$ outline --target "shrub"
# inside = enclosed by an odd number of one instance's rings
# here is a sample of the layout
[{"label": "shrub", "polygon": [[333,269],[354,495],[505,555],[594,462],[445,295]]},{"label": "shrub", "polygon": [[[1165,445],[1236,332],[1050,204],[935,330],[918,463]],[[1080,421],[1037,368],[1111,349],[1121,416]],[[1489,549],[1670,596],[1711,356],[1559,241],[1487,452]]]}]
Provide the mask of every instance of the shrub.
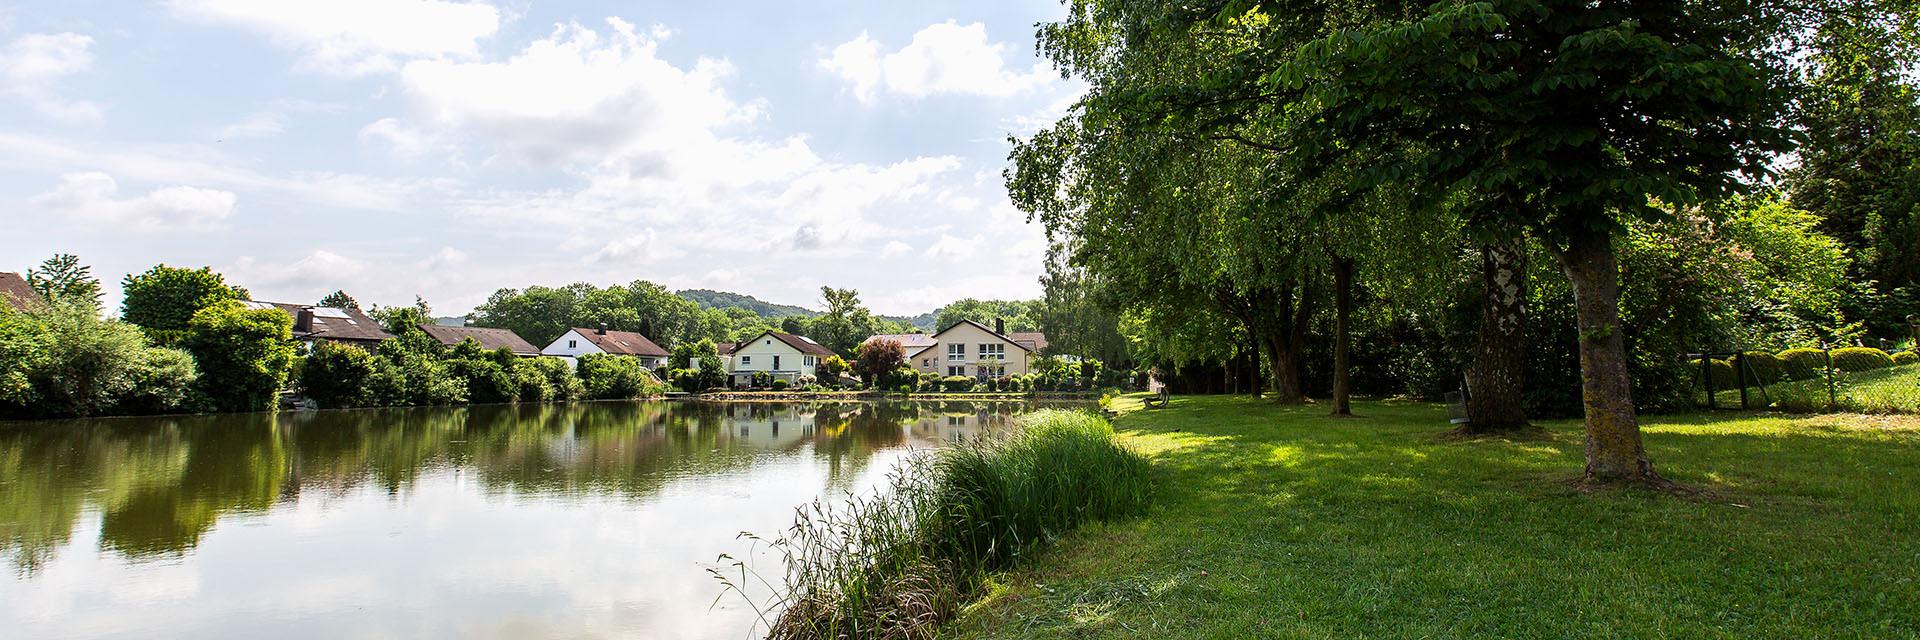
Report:
[{"label": "shrub", "polygon": [[216,411],[260,411],[274,408],[280,391],[285,388],[297,356],[297,347],[291,340],[292,317],[277,309],[250,309],[230,300],[199,310],[188,324],[186,346],[193,355],[199,370],[198,391]]},{"label": "shrub", "polygon": [[0,355],[20,354],[0,362],[0,401],[13,405],[9,412],[29,416],[45,417],[94,415],[105,411],[133,390],[141,363],[146,361],[148,346],[141,330],[127,323],[100,319],[88,306],[77,304],[59,304],[27,312],[10,311],[0,304]]},{"label": "shrub", "polygon": [[1891,358],[1895,365],[1901,365],[1912,364],[1920,361],[1920,353],[1916,353],[1913,349],[1892,354]]},{"label": "shrub", "polygon": [[637,358],[604,354],[586,354],[579,357],[579,374],[584,384],[587,396],[594,399],[631,399],[664,391],[664,385],[642,366]]},{"label": "shrub", "polygon": [[172,346],[187,338],[191,319],[200,312],[225,302],[243,299],[248,295],[244,289],[226,283],[223,276],[206,267],[198,269],[175,268],[160,264],[141,274],[129,274],[122,281],[123,298],[121,315],[124,321],[137,325],[159,344]]},{"label": "shrub", "polygon": [[557,390],[538,362],[547,358],[536,357],[528,358],[513,357],[508,367],[508,371],[517,389],[518,402],[547,402],[556,399]]},{"label": "shrub", "polygon": [[1778,356],[1783,366],[1783,376],[1789,380],[1812,379],[1823,375],[1827,365],[1827,354],[1819,348],[1794,348],[1780,352]]},{"label": "shrub", "polygon": [[955,393],[964,392],[972,389],[975,383],[973,378],[962,376],[948,376],[940,380],[940,391],[947,393]]},{"label": "shrub", "polygon": [[783,379],[774,379],[770,385],[771,389],[775,391],[785,391],[789,386],[788,380]]},{"label": "shrub", "polygon": [[170,413],[183,410],[198,377],[198,371],[191,354],[179,349],[156,347],[150,347],[138,351],[133,361],[129,363],[127,390],[114,400],[113,412],[119,414],[143,414]]},{"label": "shrub", "polygon": [[1886,352],[1876,348],[1866,347],[1848,347],[1833,350],[1831,354],[1833,366],[1837,371],[1846,372],[1857,372],[1890,367],[1894,365],[1894,361]]},{"label": "shrub", "polygon": [[550,398],[557,401],[566,401],[584,397],[585,393],[583,383],[576,373],[574,363],[564,358],[555,357],[542,356],[522,360],[545,377],[551,391]]},{"label": "shrub", "polygon": [[1764,384],[1771,384],[1782,380],[1785,372],[1785,364],[1783,360],[1771,353],[1757,350],[1742,352],[1742,357],[1748,368],[1749,382],[1756,382]]},{"label": "shrub", "polygon": [[770,386],[773,382],[773,378],[771,374],[767,372],[755,372],[750,376],[751,380],[750,385],[755,388],[765,388]]},{"label": "shrub", "polygon": [[299,385],[308,397],[324,408],[338,408],[366,406],[373,403],[372,378],[377,368],[376,355],[356,347],[323,341],[314,345],[300,368]]},{"label": "shrub", "polygon": [[378,406],[424,406],[457,404],[467,402],[467,388],[464,380],[451,376],[439,356],[441,345],[417,331],[381,343],[377,350],[378,357],[368,388]]}]

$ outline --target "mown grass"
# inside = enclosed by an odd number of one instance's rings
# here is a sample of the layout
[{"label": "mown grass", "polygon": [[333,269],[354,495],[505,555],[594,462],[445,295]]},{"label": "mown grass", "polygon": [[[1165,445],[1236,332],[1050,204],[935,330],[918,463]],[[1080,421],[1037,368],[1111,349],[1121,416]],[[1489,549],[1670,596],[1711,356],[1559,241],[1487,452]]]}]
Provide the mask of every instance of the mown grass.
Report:
[{"label": "mown grass", "polygon": [[[1824,372],[1816,373],[1814,378],[1778,382],[1764,386],[1750,386],[1747,390],[1750,407],[1796,412],[1839,411],[1879,414],[1920,414],[1920,364],[1907,364],[1893,367],[1856,372],[1837,372],[1831,396]],[[1735,383],[1733,389],[1716,389],[1715,399],[1721,407],[1739,407],[1740,391]],[[1704,391],[1699,391],[1697,403],[1704,404]]]},{"label": "mown grass", "polygon": [[1458,441],[1435,437],[1447,428],[1443,408],[1420,404],[1361,403],[1362,420],[1327,420],[1324,407],[1284,408],[1241,398],[1176,396],[1170,409],[1126,412],[1116,423],[1125,442],[1151,456],[1156,473],[1155,501],[1146,516],[1081,528],[1022,569],[999,575],[986,596],[944,629],[945,638],[1920,638],[1920,418],[1846,415],[1789,416],[1721,413],[1649,418],[1646,425],[1648,453],[1662,474],[1705,491],[1695,498],[1631,491],[1580,493],[1571,481],[1582,464],[1578,423],[1549,423],[1540,438]]},{"label": "mown grass", "polygon": [[[781,537],[766,541],[782,556],[786,570],[776,601],[767,605],[771,638],[928,638],[968,600],[977,596],[988,572],[1010,568],[1029,553],[1084,522],[1138,513],[1145,507],[1149,491],[1147,460],[1118,444],[1106,419],[1083,411],[1043,410],[1022,416],[1010,433],[931,451],[904,464],[879,493],[846,501],[817,502],[799,510],[795,525]],[[724,571],[714,575],[734,586]]]}]

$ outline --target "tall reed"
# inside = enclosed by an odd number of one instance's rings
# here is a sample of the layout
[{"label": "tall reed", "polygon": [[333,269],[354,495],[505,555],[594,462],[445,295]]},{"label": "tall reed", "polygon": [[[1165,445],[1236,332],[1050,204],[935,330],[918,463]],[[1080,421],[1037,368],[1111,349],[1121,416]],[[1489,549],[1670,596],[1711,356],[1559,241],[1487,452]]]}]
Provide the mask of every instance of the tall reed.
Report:
[{"label": "tall reed", "polygon": [[[916,455],[894,471],[879,493],[836,502],[818,501],[799,508],[794,525],[777,539],[753,538],[769,544],[785,563],[785,573],[774,600],[762,608],[770,615],[769,637],[779,639],[854,638],[927,638],[979,590],[988,572],[1011,567],[1026,553],[1089,520],[1116,518],[1140,512],[1148,501],[1149,468],[1145,459],[1116,442],[1109,422],[1093,413],[1047,409],[1022,417],[1011,432]],[[715,569],[714,576],[744,595],[729,575]]]}]

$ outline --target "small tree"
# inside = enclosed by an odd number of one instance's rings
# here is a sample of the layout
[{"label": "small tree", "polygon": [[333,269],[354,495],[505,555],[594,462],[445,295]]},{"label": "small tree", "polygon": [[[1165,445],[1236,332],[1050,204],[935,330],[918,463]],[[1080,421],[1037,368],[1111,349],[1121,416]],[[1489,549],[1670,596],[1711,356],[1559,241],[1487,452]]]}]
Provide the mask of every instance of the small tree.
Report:
[{"label": "small tree", "polygon": [[199,389],[217,411],[259,411],[273,408],[278,392],[285,387],[297,355],[297,349],[291,338],[292,317],[276,309],[248,309],[236,302],[228,301],[202,309],[192,316],[184,342],[200,368]]},{"label": "small tree", "polygon": [[837,355],[831,355],[819,360],[815,373],[816,378],[824,383],[829,384],[837,383],[841,375],[849,370],[850,364],[844,359]]},{"label": "small tree", "polygon": [[852,366],[853,371],[862,379],[863,383],[870,386],[881,377],[903,366],[907,360],[904,348],[898,341],[890,339],[881,339],[863,343],[856,349],[856,359]]},{"label": "small tree", "polygon": [[198,312],[227,301],[244,299],[250,296],[245,289],[226,283],[223,276],[206,267],[191,269],[170,267],[161,263],[141,274],[127,276],[123,281],[122,319],[139,326],[159,345],[172,345],[185,339],[189,323]]},{"label": "small tree", "polygon": [[377,368],[376,356],[363,349],[331,342],[322,341],[314,345],[301,367],[299,379],[306,396],[325,408],[341,408],[365,406],[374,401],[370,384]]},{"label": "small tree", "polygon": [[27,273],[27,279],[31,288],[42,297],[54,302],[79,305],[97,314],[100,308],[101,289],[99,280],[92,276],[89,267],[79,263],[77,256],[70,254],[57,254],[44,261],[38,269],[30,269]]},{"label": "small tree", "polygon": [[423,299],[416,295],[416,301],[412,306],[394,307],[381,307],[376,304],[368,314],[381,323],[387,331],[397,336],[421,332],[419,326],[434,323],[431,308]]},{"label": "small tree", "polygon": [[337,290],[318,301],[318,306],[325,307],[347,309],[360,309],[359,303],[353,298],[342,290]]}]

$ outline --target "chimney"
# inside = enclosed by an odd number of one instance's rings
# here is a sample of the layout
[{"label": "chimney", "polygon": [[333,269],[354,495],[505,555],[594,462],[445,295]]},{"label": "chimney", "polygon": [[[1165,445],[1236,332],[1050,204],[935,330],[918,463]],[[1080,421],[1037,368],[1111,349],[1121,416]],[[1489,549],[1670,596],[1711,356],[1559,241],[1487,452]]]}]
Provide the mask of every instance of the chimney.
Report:
[{"label": "chimney", "polygon": [[1004,318],[997,318],[995,320],[995,332],[1004,336],[1005,334]]},{"label": "chimney", "polygon": [[597,334],[601,335],[605,335],[607,331],[607,323],[601,322],[599,325],[597,332]]},{"label": "chimney", "polygon": [[292,328],[295,333],[311,333],[313,324],[314,312],[314,308],[310,306],[301,307],[295,315],[294,324]]}]

